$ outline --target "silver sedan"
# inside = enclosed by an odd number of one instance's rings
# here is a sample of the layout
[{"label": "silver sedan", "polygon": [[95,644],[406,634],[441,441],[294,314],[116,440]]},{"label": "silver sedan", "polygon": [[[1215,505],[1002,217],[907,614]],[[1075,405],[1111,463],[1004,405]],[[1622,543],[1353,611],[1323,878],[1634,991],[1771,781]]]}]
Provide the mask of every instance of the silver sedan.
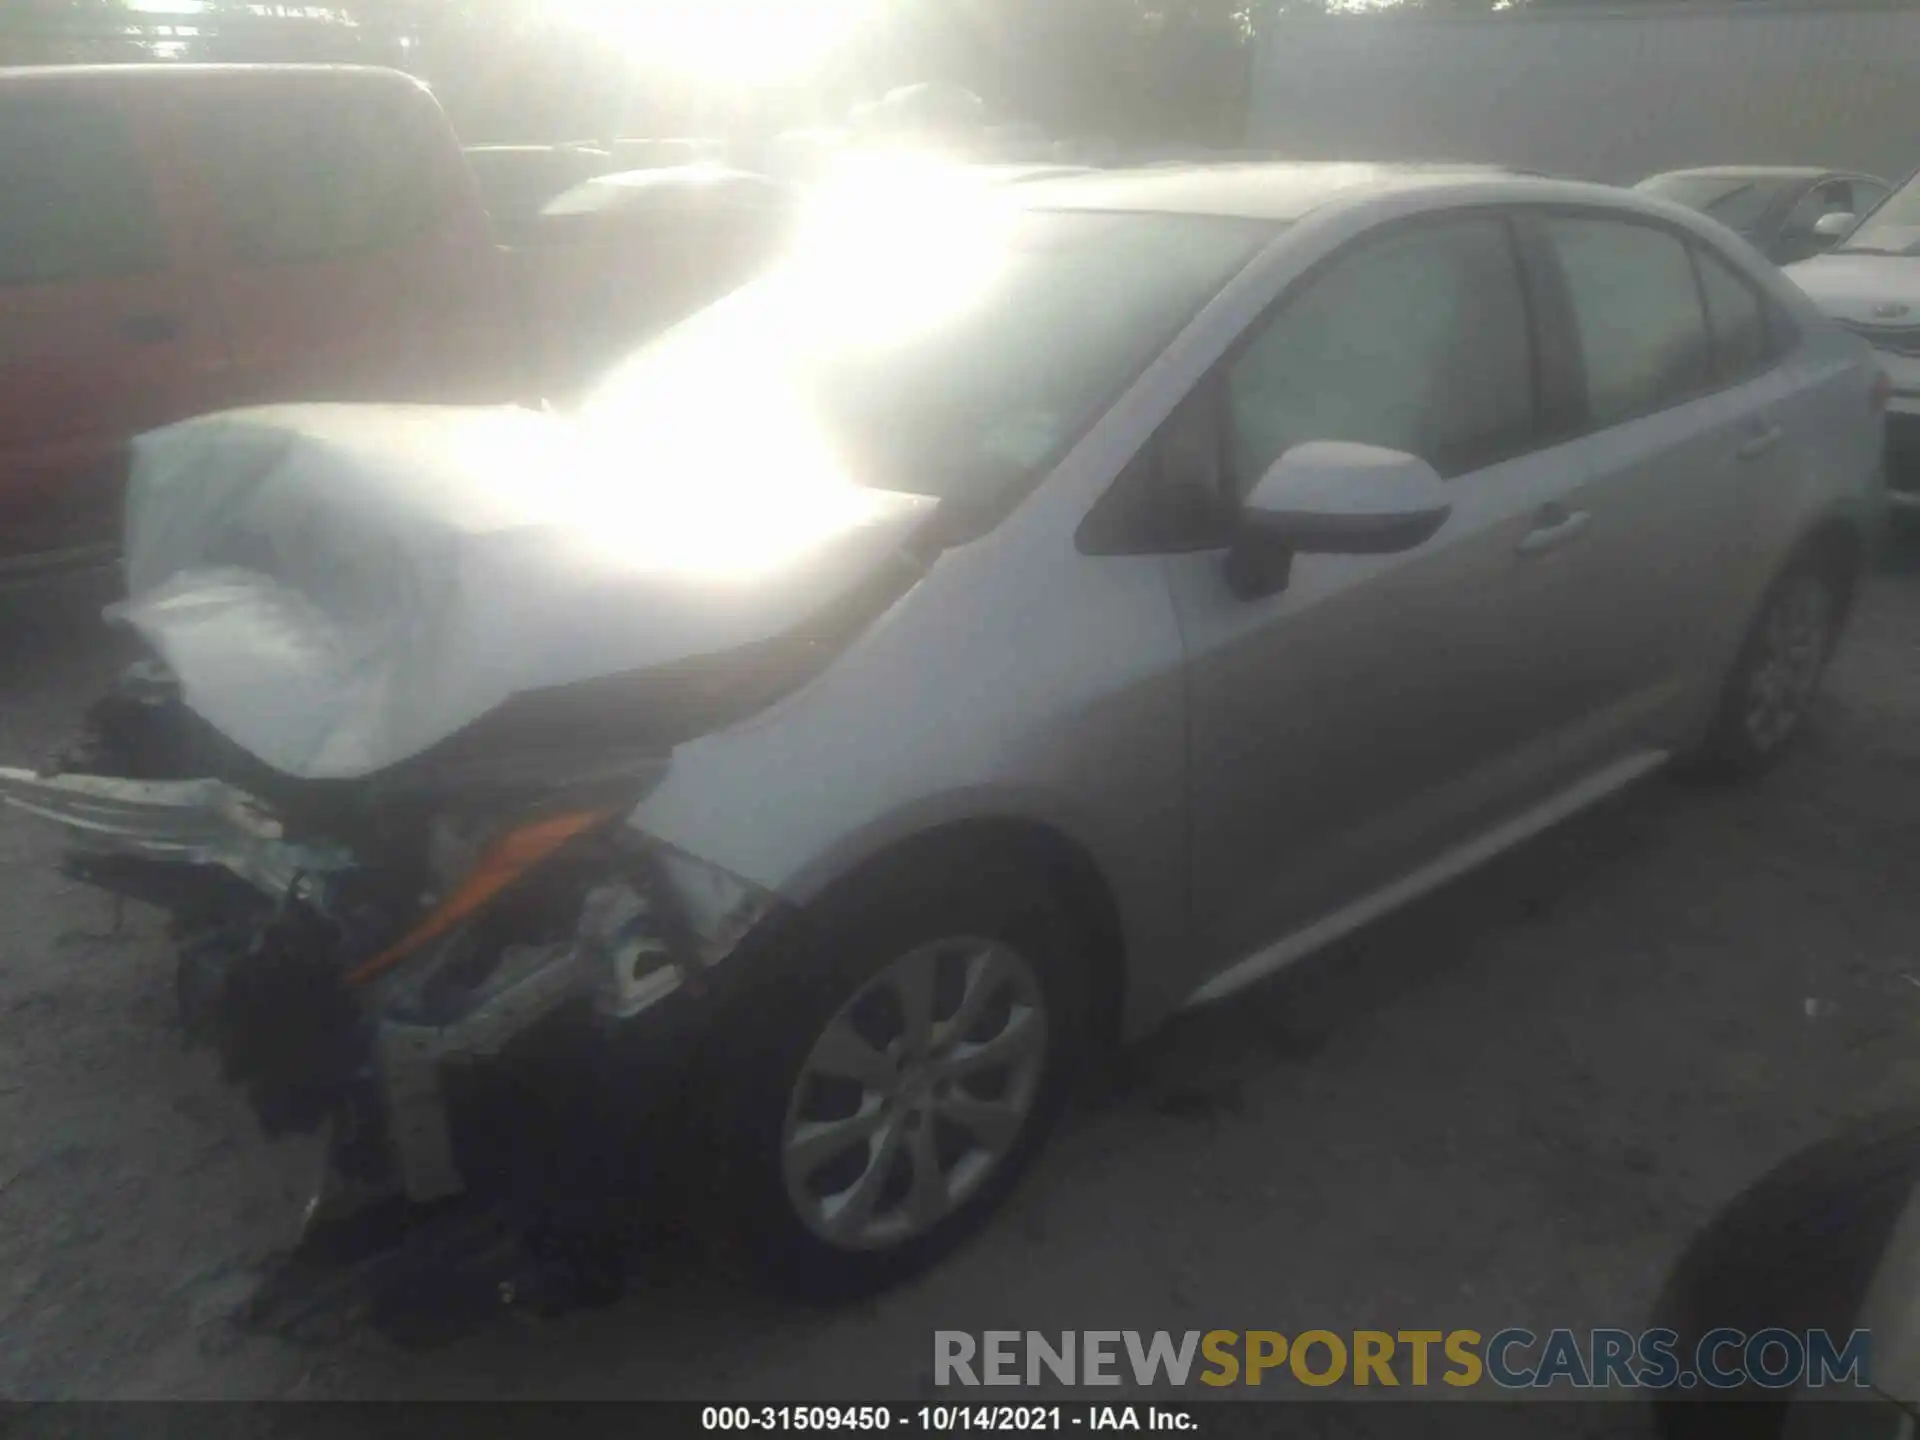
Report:
[{"label": "silver sedan", "polygon": [[[479,421],[325,413],[235,418],[187,445],[166,484],[135,478],[128,615],[166,663],[145,673],[252,760],[168,782],[166,765],[5,781],[16,802],[68,821],[82,843],[227,865],[287,899],[258,924],[360,898],[353,922],[302,930],[304,1003],[273,1019],[255,983],[249,1024],[338,1024],[337,1046],[239,1046],[248,1066],[349,1056],[337,1104],[385,1107],[355,1171],[429,1200],[471,1181],[440,1097],[447,1075],[505,1062],[516,1030],[556,1022],[569,994],[590,999],[596,1042],[642,1050],[653,1066],[625,1099],[683,1093],[716,1224],[778,1283],[819,1294],[870,1290],[934,1261],[1006,1198],[1091,1051],[1231,994],[1677,758],[1733,774],[1765,768],[1797,735],[1848,608],[1878,514],[1883,393],[1869,351],[1724,229],[1688,209],[1628,192],[1468,169],[1252,164],[1097,173],[961,195],[881,184],[760,280],[656,340],[585,405],[566,455],[645,456],[652,480],[567,534],[601,544],[591,565],[557,542],[502,549],[565,490],[565,466],[533,463],[543,419],[455,446],[434,432]],[[371,811],[405,793],[434,818],[421,883],[361,884],[405,851],[400,822],[353,832],[316,811],[297,855],[300,769]],[[591,761],[628,779],[622,798],[539,819],[540,767]],[[220,438],[270,428],[287,466],[280,500],[218,463]],[[157,805],[201,803],[252,828],[224,847],[134,822]],[[537,764],[475,761],[502,695],[518,731],[550,736]],[[501,453],[520,469],[474,522],[452,477]],[[492,926],[488,897],[550,871],[556,900]],[[590,700],[597,740],[558,736],[561,691]],[[351,565],[288,561],[335,532],[351,538]],[[234,555],[282,557],[290,576],[234,575]],[[161,513],[216,476],[201,520]],[[424,557],[401,584],[374,576],[386,555]],[[194,538],[242,517],[250,544]],[[433,789],[418,767],[466,743]],[[322,684],[311,668],[344,655],[359,669]],[[240,975],[276,946],[251,943],[230,964]],[[716,544],[680,543],[691,510]]]},{"label": "silver sedan", "polygon": [[1798,728],[1851,596],[1875,510],[1880,420],[1870,354],[1718,228],[1675,206],[1545,180],[1252,165],[1087,178],[1031,187],[964,319],[865,362],[837,353],[829,415],[895,486],[937,495],[974,521],[895,609],[816,682],[759,724],[690,744],[634,816],[636,826],[811,909],[827,939],[756,1026],[755,1080],[728,1127],[759,1203],[758,1242],[781,1266],[840,1277],[894,1275],[941,1249],[1001,1196],[1034,1147],[1086,1042],[1146,1030],[1184,1005],[1221,998],[1682,754],[1751,772],[1777,756]]}]

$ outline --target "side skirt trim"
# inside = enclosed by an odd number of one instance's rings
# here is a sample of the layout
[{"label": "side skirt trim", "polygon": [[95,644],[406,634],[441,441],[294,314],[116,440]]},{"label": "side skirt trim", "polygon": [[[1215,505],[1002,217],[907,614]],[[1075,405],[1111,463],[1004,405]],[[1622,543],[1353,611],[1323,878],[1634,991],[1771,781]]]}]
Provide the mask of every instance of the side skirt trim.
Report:
[{"label": "side skirt trim", "polygon": [[1670,758],[1665,750],[1651,750],[1632,755],[1592,775],[1520,815],[1453,848],[1422,867],[1225,968],[1191,994],[1181,1008],[1203,1005],[1231,995],[1384,915],[1482,865],[1507,850],[1551,828],[1661,766]]}]

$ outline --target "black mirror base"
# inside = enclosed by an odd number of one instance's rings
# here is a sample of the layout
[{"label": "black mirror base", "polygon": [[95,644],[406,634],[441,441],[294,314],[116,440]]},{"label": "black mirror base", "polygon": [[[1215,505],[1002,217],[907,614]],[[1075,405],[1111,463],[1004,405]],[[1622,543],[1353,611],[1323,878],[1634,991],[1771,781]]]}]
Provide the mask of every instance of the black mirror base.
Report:
[{"label": "black mirror base", "polygon": [[1289,584],[1294,551],[1291,546],[1258,543],[1244,539],[1234,544],[1226,553],[1224,568],[1226,580],[1231,593],[1241,600],[1252,600],[1283,592]]}]

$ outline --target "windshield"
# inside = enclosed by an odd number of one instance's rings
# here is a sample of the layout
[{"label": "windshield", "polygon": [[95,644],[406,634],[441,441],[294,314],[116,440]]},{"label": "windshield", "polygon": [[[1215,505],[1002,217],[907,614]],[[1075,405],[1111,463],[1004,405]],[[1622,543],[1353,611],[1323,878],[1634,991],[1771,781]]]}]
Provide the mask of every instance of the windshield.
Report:
[{"label": "windshield", "polygon": [[622,445],[686,447],[663,437],[677,430],[708,455],[724,440],[730,464],[743,464],[739,445],[752,442],[780,474],[831,473],[863,485],[936,497],[964,510],[991,509],[1035,484],[1201,308],[1280,227],[1273,222],[1171,214],[1028,211],[987,203],[945,210],[935,203],[854,218],[802,241],[785,261],[746,288],[667,332],[614,371],[583,403],[582,415],[631,435]]},{"label": "windshield", "polygon": [[1844,251],[1908,254],[1920,247],[1920,175],[1916,175],[1879,206],[1837,249]]},{"label": "windshield", "polygon": [[1778,199],[1798,181],[1733,176],[1672,175],[1655,177],[1642,183],[1640,189],[1705,213],[1736,231],[1748,231],[1760,224]]}]

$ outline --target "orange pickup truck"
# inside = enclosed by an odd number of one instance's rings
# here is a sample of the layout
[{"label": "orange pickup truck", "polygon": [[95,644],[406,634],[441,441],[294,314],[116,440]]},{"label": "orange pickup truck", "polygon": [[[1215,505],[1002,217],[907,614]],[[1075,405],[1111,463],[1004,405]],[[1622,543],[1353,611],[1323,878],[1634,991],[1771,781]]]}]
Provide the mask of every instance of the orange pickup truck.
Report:
[{"label": "orange pickup truck", "polygon": [[453,129],[425,85],[396,71],[358,67],[153,65],[0,69],[0,494],[0,575],[108,554],[117,533],[127,442],[136,433],[197,414],[269,401],[535,402],[554,388],[557,370],[577,382],[587,335],[602,354],[611,299],[642,300],[673,283],[653,247],[600,241],[502,248]]}]

